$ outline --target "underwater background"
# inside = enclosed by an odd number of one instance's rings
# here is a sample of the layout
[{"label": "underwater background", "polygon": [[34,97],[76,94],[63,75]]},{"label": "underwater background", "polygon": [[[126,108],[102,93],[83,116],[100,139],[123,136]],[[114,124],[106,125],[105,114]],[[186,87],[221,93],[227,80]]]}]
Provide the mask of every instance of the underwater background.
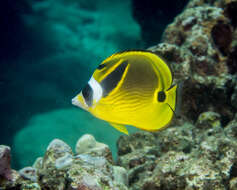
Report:
[{"label": "underwater background", "polygon": [[177,1],[173,0],[159,1],[151,0],[147,1],[131,0],[101,0],[97,1],[89,0],[9,0],[0,2],[0,112],[0,143],[12,147],[12,166],[17,169],[33,164],[36,158],[43,155],[49,142],[56,138],[60,139],[73,146],[81,135],[88,133],[94,135],[97,140],[109,145],[116,158],[116,141],[121,134],[104,122],[93,117],[88,113],[76,108],[71,105],[71,98],[82,89],[98,64],[113,53],[123,50],[134,49],[145,49],[159,43],[166,26],[172,22],[175,16],[181,12],[188,1]]},{"label": "underwater background", "polygon": [[[163,1],[151,0],[102,0],[98,1],[86,0],[9,0],[0,2],[0,114],[0,189],[13,190],[56,190],[202,190],[237,190],[237,21],[237,0],[167,0]],[[180,111],[166,129],[155,132],[142,131],[129,126],[130,135],[123,135],[105,122],[95,118],[88,113],[71,105],[71,99],[84,87],[94,70],[105,58],[116,52],[129,49],[145,49],[157,54],[165,60],[172,71],[174,84],[182,85],[182,91],[177,94],[182,100]]]}]

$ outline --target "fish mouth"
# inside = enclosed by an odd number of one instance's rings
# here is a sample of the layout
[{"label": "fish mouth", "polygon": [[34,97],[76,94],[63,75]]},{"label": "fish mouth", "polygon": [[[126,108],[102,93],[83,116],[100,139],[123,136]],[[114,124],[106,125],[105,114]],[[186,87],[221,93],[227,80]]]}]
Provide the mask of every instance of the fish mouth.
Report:
[{"label": "fish mouth", "polygon": [[72,105],[82,108],[82,109],[87,110],[85,106],[86,105],[82,105],[84,104],[79,100],[79,98],[81,94],[80,92],[80,94],[74,97],[71,101]]},{"label": "fish mouth", "polygon": [[74,97],[71,101],[73,105],[80,107],[82,107],[81,103],[78,101],[78,97],[76,97],[78,96]]}]

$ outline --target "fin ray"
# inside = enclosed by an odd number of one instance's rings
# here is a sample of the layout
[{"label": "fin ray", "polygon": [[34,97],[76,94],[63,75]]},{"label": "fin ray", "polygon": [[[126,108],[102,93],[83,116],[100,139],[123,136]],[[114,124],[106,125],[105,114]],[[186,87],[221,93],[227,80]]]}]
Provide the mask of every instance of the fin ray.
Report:
[{"label": "fin ray", "polygon": [[178,83],[176,91],[176,106],[175,111],[174,109],[176,115],[179,116],[180,116],[181,108],[182,104],[181,106],[182,102],[182,91],[184,83],[185,82],[182,82]]},{"label": "fin ray", "polygon": [[178,96],[181,96],[182,83],[178,84],[180,85],[175,84],[177,85],[172,85],[166,92],[167,96],[167,100],[166,102],[173,112],[174,112],[175,116],[178,116],[180,111],[181,97]]},{"label": "fin ray", "polygon": [[114,123],[110,123],[111,127],[112,126],[119,131],[127,135],[129,135],[129,134],[126,127],[125,126],[125,125]]}]

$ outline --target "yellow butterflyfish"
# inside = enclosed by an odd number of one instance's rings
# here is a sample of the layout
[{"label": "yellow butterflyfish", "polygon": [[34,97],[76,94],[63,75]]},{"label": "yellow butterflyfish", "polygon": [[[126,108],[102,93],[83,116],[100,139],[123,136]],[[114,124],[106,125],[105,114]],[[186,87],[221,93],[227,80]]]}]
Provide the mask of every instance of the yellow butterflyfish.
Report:
[{"label": "yellow butterflyfish", "polygon": [[177,85],[172,85],[172,74],[169,67],[159,56],[152,52],[146,51],[126,51],[114,54],[103,61],[94,72],[88,83],[78,95],[72,99],[72,104],[80,107],[89,112],[96,117],[100,119],[108,122],[114,127],[123,133],[128,134],[128,132],[125,126],[129,125],[148,131],[157,131],[167,126],[171,121],[173,117],[177,102]]}]

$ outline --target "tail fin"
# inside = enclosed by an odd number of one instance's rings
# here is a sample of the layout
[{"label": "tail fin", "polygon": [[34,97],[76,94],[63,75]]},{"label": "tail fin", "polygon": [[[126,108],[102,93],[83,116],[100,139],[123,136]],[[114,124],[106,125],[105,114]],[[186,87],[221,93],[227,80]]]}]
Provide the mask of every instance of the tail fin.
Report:
[{"label": "tail fin", "polygon": [[184,83],[185,82],[180,82],[178,85],[178,87],[176,91],[176,107],[175,112],[177,116],[180,116],[181,112],[181,110],[182,104],[181,106],[182,102],[182,91]]},{"label": "tail fin", "polygon": [[182,89],[183,83],[179,83],[181,84],[171,86],[166,92],[167,96],[167,100],[166,102],[174,113],[176,117],[179,116],[181,107],[182,97]]}]

